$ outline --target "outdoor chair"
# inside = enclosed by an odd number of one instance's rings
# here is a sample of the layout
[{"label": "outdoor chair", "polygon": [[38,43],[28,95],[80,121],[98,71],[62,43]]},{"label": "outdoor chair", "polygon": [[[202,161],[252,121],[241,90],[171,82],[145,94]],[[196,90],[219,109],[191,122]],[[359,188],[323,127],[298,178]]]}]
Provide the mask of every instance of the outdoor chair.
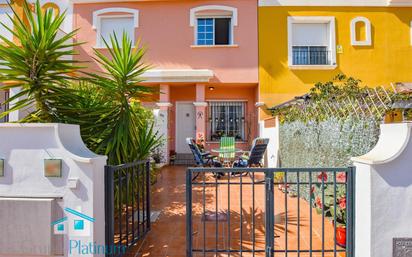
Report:
[{"label": "outdoor chair", "polygon": [[234,160],[235,156],[235,138],[233,137],[221,137],[220,142],[220,150],[223,152],[219,153],[219,158],[225,162],[232,160]]},{"label": "outdoor chair", "polygon": [[[240,156],[238,160],[233,163],[233,167],[235,168],[262,167],[262,160],[265,152],[267,148],[269,142],[269,138],[256,138],[253,142],[250,152],[246,152],[244,155]],[[240,173],[234,173],[236,174],[232,174],[232,175],[236,175]],[[246,174],[248,173],[247,171]]]},{"label": "outdoor chair", "polygon": [[[186,138],[186,141],[194,157],[197,166],[202,167],[221,167],[222,165],[216,160],[214,159],[218,157],[212,155],[208,152],[202,152],[197,145],[195,140],[192,138]],[[197,175],[193,177],[193,180],[196,179],[199,174],[195,174]],[[218,178],[222,175],[220,174],[215,174]]]}]

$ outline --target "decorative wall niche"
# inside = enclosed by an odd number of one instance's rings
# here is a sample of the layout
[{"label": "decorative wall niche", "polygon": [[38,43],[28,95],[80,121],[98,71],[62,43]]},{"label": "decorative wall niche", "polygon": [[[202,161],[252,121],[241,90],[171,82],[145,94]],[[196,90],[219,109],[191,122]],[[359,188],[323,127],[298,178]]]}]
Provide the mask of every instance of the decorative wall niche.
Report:
[{"label": "decorative wall niche", "polygon": [[365,17],[357,17],[353,19],[352,18],[350,26],[351,40],[351,44],[354,46],[371,46],[372,44],[371,28],[371,24],[369,20]]}]

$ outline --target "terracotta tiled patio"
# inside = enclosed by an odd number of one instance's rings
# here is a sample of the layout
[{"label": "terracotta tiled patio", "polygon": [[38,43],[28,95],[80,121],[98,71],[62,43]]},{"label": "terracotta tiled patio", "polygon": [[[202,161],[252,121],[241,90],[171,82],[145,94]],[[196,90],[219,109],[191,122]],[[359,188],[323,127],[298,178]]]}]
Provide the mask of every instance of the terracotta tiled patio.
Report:
[{"label": "terracotta tiled patio", "polygon": [[[205,246],[209,249],[228,249],[229,243],[232,250],[239,250],[242,245],[242,251],[253,250],[253,236],[255,240],[254,250],[265,250],[264,215],[264,184],[255,185],[255,193],[254,214],[252,216],[253,204],[253,194],[252,185],[242,185],[242,204],[240,200],[240,185],[234,185],[220,185],[216,196],[216,186],[206,186],[204,192],[201,185],[193,188],[193,249],[201,249]],[[156,257],[186,257],[186,238],[185,181],[186,167],[180,166],[169,166],[163,168],[156,184],[153,188],[152,203],[152,210],[162,211],[159,217],[152,225],[152,229],[144,240],[134,247],[128,256],[141,257],[145,256]],[[310,249],[310,211],[308,203],[304,200],[300,199],[300,215],[298,216],[297,208],[298,198],[287,197],[279,190],[275,190],[275,250],[297,250],[299,245],[299,249],[304,250]],[[322,250],[322,217],[313,210],[312,215],[312,250]],[[333,227],[330,221],[325,218],[324,223],[324,249],[334,249],[334,240]],[[216,198],[218,212],[223,214],[217,226],[218,241],[216,238],[216,220],[202,222],[202,212],[216,212]],[[287,256],[309,256],[317,257],[324,256],[335,256],[329,252],[322,253],[315,252],[311,254],[302,252],[298,254],[289,252]],[[265,256],[263,252],[255,254],[245,252],[241,254],[231,252],[230,256]],[[213,253],[204,254],[200,252],[193,256],[229,256],[226,252],[217,255]],[[228,192],[230,196],[230,213],[228,213]],[[215,181],[211,176],[206,178],[204,182]],[[288,204],[288,212],[285,214],[285,199]],[[241,178],[231,178],[231,182],[238,182]],[[243,182],[252,181],[247,177],[242,177]],[[203,177],[199,175],[198,182],[203,183]],[[286,215],[288,220],[287,225],[287,233],[285,233]],[[275,256],[286,256],[282,253],[276,252]],[[252,220],[254,215],[255,228],[253,231]],[[218,182],[227,182],[227,178],[223,178]],[[203,208],[203,195],[205,195],[205,208]],[[298,222],[300,229],[300,241],[298,235]],[[344,256],[344,253],[337,253],[336,256]],[[242,208],[242,226],[240,213]],[[256,176],[255,181],[261,179]],[[230,225],[226,222],[230,219]],[[242,228],[242,236],[239,234]]]}]

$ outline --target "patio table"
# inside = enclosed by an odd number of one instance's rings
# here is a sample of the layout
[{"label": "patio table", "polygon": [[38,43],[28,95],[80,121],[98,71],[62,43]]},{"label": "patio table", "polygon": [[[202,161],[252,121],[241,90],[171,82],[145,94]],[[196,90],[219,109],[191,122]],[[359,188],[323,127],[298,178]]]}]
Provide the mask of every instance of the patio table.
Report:
[{"label": "patio table", "polygon": [[[234,160],[235,160],[236,154],[237,153],[241,153],[245,152],[241,149],[233,148],[235,149],[227,149],[217,148],[211,150],[212,152],[220,154],[219,155],[219,157],[224,167],[231,167]],[[230,157],[230,154],[234,154],[234,157]],[[224,157],[221,157],[222,156]]]}]

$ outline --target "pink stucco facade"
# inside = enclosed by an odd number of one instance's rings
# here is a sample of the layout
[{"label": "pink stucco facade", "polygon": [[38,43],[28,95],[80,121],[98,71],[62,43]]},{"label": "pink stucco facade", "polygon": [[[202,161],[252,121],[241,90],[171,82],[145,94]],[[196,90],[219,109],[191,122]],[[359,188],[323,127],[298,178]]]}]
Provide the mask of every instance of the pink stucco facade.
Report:
[{"label": "pink stucco facade", "polygon": [[[208,105],[209,101],[246,101],[246,124],[248,132],[244,139],[238,142],[237,147],[247,149],[251,141],[257,134],[257,110],[255,106],[258,92],[258,53],[257,30],[257,0],[189,1],[141,1],[89,3],[74,4],[73,14],[74,28],[79,28],[76,38],[77,42],[86,42],[76,49],[79,53],[77,58],[84,61],[89,61],[89,70],[99,70],[98,64],[92,59],[93,49],[96,45],[97,33],[93,25],[93,12],[108,8],[126,8],[138,10],[138,25],[135,29],[136,42],[139,38],[141,43],[148,48],[144,61],[152,66],[154,70],[178,70],[184,73],[192,71],[206,70],[212,73],[208,80],[192,78],[188,81],[173,80],[149,81],[147,85],[159,87],[161,93],[159,97],[159,108],[166,112],[167,117],[167,151],[179,150],[179,146],[177,141],[179,130],[175,124],[179,122],[176,117],[177,103],[193,103],[194,112],[196,116],[194,137],[200,137],[209,138],[210,124]],[[236,9],[237,23],[233,28],[233,43],[225,46],[195,46],[195,26],[190,25],[190,10],[200,6],[224,6]],[[219,142],[213,142],[209,140],[206,145],[209,149],[217,146]],[[98,50],[105,52],[105,48]]]},{"label": "pink stucco facade", "polygon": [[[229,83],[258,83],[258,55],[257,32],[257,0],[227,0],[225,1],[146,1],[118,2],[112,3],[108,2],[85,4],[75,4],[73,12],[74,28],[81,28],[76,37],[77,41],[86,43],[78,48],[81,59],[91,61],[91,67],[97,67],[91,59],[97,36],[93,27],[93,12],[104,8],[121,7],[139,10],[139,25],[135,31],[137,38],[141,38],[141,43],[148,48],[146,59],[154,68],[173,69],[212,69],[215,75],[212,82]],[[238,12],[238,25],[234,27],[234,41],[235,47],[228,46],[216,47],[194,47],[194,27],[190,26],[190,9],[202,5],[219,5],[235,7]]]}]

